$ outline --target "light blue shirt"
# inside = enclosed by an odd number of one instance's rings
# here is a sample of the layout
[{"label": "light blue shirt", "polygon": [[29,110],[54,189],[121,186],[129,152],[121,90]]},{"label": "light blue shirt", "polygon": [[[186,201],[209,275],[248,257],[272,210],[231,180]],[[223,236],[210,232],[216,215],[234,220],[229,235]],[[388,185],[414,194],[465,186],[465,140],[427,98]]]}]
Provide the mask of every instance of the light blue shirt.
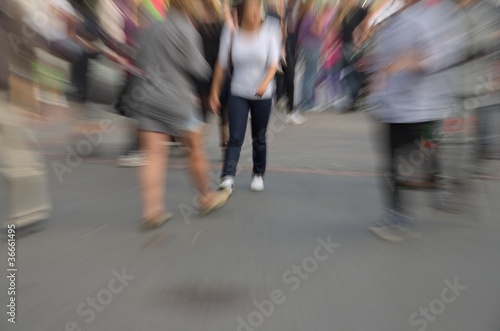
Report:
[{"label": "light blue shirt", "polygon": [[[375,92],[369,97],[372,104],[376,106],[373,114],[379,121],[393,123],[413,123],[440,120],[452,112],[458,101],[457,95],[453,85],[454,80],[458,78],[452,71],[448,69],[461,62],[466,57],[466,33],[463,15],[449,0],[444,0],[432,6],[426,1],[422,1],[406,9],[393,17],[380,33],[375,54],[376,64],[371,68],[375,73]],[[419,72],[404,71],[385,78],[381,68],[396,61],[406,54],[414,52],[423,55],[422,63],[424,70]]]}]

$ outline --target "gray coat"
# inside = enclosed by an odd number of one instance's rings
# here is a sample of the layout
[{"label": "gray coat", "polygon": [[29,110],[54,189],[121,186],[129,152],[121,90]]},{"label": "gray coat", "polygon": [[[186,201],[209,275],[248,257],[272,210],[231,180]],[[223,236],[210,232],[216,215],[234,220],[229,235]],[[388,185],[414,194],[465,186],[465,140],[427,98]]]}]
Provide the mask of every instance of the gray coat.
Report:
[{"label": "gray coat", "polygon": [[[421,1],[409,7],[392,17],[379,33],[374,51],[375,62],[370,71],[374,73],[374,91],[369,97],[371,102],[375,107],[373,113],[376,118],[383,122],[392,123],[414,123],[441,120],[451,111],[458,100],[453,84],[457,76],[448,69],[455,66],[465,60],[465,31],[462,14],[451,0],[443,0],[429,7],[425,1]],[[387,77],[382,68],[411,52],[421,53],[424,57],[422,64],[423,70],[418,72],[410,71],[403,71]]]},{"label": "gray coat", "polygon": [[493,38],[494,34],[500,32],[500,9],[486,1],[481,0],[475,4],[470,6],[464,10],[466,16],[467,26],[467,52],[473,59],[469,61],[459,68],[461,77],[458,81],[460,96],[467,98],[473,98],[475,102],[470,104],[478,107],[483,107],[500,103],[500,91],[495,91],[492,83],[494,79],[495,70],[500,70],[499,64],[500,58],[500,37]]},{"label": "gray coat", "polygon": [[132,112],[132,116],[136,115],[160,122],[167,129],[166,133],[177,136],[184,132],[188,123],[198,110],[194,102],[195,90],[195,80],[202,81],[208,81],[211,75],[211,68],[204,58],[202,52],[202,39],[187,16],[175,10],[169,10],[165,20],[154,25],[143,35],[136,59],[136,65],[147,74],[148,79],[133,78],[126,101]]}]

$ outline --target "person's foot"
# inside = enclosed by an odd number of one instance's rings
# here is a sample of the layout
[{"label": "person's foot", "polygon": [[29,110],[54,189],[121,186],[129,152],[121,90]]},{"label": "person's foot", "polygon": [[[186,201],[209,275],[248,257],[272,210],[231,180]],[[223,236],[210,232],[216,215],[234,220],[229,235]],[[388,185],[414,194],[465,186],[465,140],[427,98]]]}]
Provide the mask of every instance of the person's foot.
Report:
[{"label": "person's foot", "polygon": [[168,221],[173,217],[173,214],[169,212],[163,212],[155,216],[143,219],[142,223],[142,227],[147,230],[155,229],[156,228],[160,227]]},{"label": "person's foot", "polygon": [[232,176],[225,176],[219,186],[219,190],[224,190],[222,189],[228,190],[231,192],[232,192],[234,185],[234,177]]},{"label": "person's foot", "polygon": [[286,124],[296,125],[300,125],[306,122],[306,119],[297,111],[287,115]]},{"label": "person's foot", "polygon": [[319,104],[321,105],[317,105],[307,110],[307,112],[314,113],[316,113],[323,112],[326,108],[327,107],[323,104]]},{"label": "person's foot", "polygon": [[202,210],[203,215],[206,215],[213,211],[214,211],[224,206],[228,200],[232,192],[232,190],[224,188],[222,188],[215,192],[208,202],[204,203],[200,208],[201,212]]},{"label": "person's foot", "polygon": [[137,152],[132,152],[125,155],[119,156],[117,160],[117,165],[120,167],[138,167],[143,166],[147,164],[147,160],[146,159],[141,153]]},{"label": "person's foot", "polygon": [[383,215],[381,219],[369,225],[368,229],[377,236],[382,239],[391,242],[401,242],[411,238],[417,238],[421,236],[421,235],[413,230],[413,226],[414,220],[411,218],[393,210],[391,210]]},{"label": "person's foot", "polygon": [[259,175],[255,175],[253,178],[250,189],[255,192],[260,192],[264,190],[264,186],[263,177]]},{"label": "person's foot", "polygon": [[375,235],[384,240],[391,242],[401,242],[407,240],[406,233],[407,230],[399,226],[395,225],[392,226],[381,226],[370,229]]}]

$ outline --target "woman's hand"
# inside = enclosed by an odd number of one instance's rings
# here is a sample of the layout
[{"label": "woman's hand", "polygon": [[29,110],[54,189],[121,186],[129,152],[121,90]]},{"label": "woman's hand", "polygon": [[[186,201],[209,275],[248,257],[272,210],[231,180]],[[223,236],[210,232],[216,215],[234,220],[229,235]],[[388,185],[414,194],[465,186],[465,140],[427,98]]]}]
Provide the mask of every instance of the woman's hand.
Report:
[{"label": "woman's hand", "polygon": [[209,105],[212,112],[216,114],[220,114],[220,106],[221,108],[220,100],[218,95],[214,93],[211,93],[209,99]]},{"label": "woman's hand", "polygon": [[265,93],[267,89],[268,85],[268,84],[264,82],[265,83],[263,83],[258,87],[255,95],[259,97],[262,97]]}]

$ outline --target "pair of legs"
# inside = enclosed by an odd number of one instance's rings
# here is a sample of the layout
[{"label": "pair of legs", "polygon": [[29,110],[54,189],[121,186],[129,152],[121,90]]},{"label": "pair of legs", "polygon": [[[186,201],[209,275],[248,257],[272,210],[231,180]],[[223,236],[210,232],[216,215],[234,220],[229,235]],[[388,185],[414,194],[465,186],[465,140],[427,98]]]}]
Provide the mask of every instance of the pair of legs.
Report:
[{"label": "pair of legs", "polygon": [[318,69],[318,64],[320,52],[319,47],[316,49],[312,49],[302,48],[301,52],[305,62],[305,69],[303,78],[302,93],[302,100],[300,103],[299,107],[304,110],[308,110],[314,107],[314,91],[316,84]]},{"label": "pair of legs", "polygon": [[71,82],[77,90],[76,93],[79,98],[83,101],[85,101],[87,97],[87,76],[89,59],[94,58],[99,54],[95,53],[89,53],[80,45],[72,39],[67,38],[67,39],[52,41],[50,45],[51,50],[71,62]]},{"label": "pair of legs", "polygon": [[405,182],[409,182],[411,177],[414,176],[421,166],[425,164],[430,164],[431,168],[429,174],[433,180],[438,173],[439,169],[436,150],[425,150],[422,146],[422,139],[435,143],[435,139],[437,126],[437,122],[422,122],[420,123],[390,123],[386,124],[387,136],[387,160],[386,171],[384,174],[384,192],[387,198],[387,203],[388,209],[403,213],[404,205],[402,199],[401,185]]},{"label": "pair of legs", "polygon": [[229,142],[225,154],[224,163],[222,171],[222,178],[229,176],[235,176],[246,131],[248,120],[249,110],[251,113],[252,142],[253,174],[263,176],[265,172],[267,153],[266,136],[272,103],[272,99],[256,100],[243,98],[238,96],[230,95],[228,103],[228,114],[230,134]]},{"label": "pair of legs", "polygon": [[286,66],[283,66],[283,75],[276,75],[277,96],[277,100],[280,100],[281,98],[286,96],[288,99],[288,105],[287,110],[288,114],[292,113],[294,107],[295,89],[295,85],[294,81],[295,79],[296,57],[296,39],[294,35],[289,35],[286,40]]},{"label": "pair of legs", "polygon": [[[48,186],[48,176],[44,158],[38,147],[37,135],[26,121],[38,117],[40,109],[40,105],[35,95],[38,86],[30,80],[10,72],[8,79],[9,84],[8,99],[8,104],[0,110],[0,177],[4,177],[7,182],[8,204],[9,210],[7,216],[8,224],[15,224],[16,228],[28,226],[41,221],[49,219],[52,213],[52,206]],[[62,175],[56,171],[60,180]]]},{"label": "pair of legs", "polygon": [[[165,183],[167,170],[169,147],[166,143],[172,138],[164,133],[145,131],[139,131],[141,151],[144,152],[148,160],[145,166],[139,168],[139,180],[141,185],[141,189],[144,208],[143,211],[143,218],[148,219],[166,212],[165,203]],[[200,195],[199,204],[203,206],[213,199],[215,192],[210,188],[209,173],[209,167],[206,155],[203,146],[203,135],[201,131],[191,131],[181,140],[188,149],[191,174]]]},{"label": "pair of legs", "polygon": [[[227,106],[227,101],[221,100],[221,104],[219,120],[220,144],[220,146],[224,151],[227,146],[229,138],[229,126]],[[209,91],[199,91],[201,102],[202,117],[204,122],[208,124],[209,117],[212,112],[210,109],[209,100]]]}]

